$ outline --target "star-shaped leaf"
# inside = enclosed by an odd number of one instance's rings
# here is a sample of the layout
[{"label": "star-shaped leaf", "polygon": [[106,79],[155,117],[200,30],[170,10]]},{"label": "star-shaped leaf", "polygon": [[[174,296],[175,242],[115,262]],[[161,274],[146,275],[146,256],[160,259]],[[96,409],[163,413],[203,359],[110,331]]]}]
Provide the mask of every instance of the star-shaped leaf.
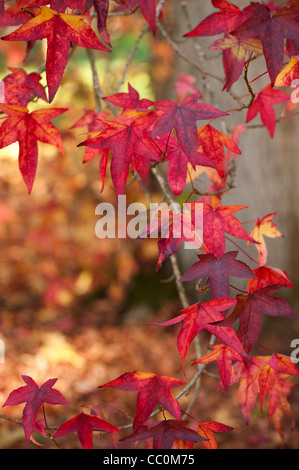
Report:
[{"label": "star-shaped leaf", "polygon": [[161,158],[161,153],[147,133],[147,129],[151,122],[151,113],[145,113],[145,115],[134,115],[125,120],[124,113],[113,121],[101,121],[106,130],[100,131],[98,135],[94,136],[79,144],[79,146],[84,145],[96,149],[112,149],[112,157],[110,169],[112,181],[117,195],[122,194],[126,185],[129,169],[133,165],[144,181],[147,176],[150,169],[150,164],[151,160],[159,161]]},{"label": "star-shaped leaf", "polygon": [[129,110],[135,110],[139,112],[147,111],[149,106],[153,105],[153,101],[146,99],[141,99],[137,90],[128,83],[128,93],[117,93],[113,95],[105,97],[104,99],[109,102],[117,106],[122,107],[124,111]]},{"label": "star-shaped leaf", "polygon": [[49,92],[49,102],[52,102],[61,82],[68,59],[68,53],[72,42],[81,47],[95,49],[105,51],[109,51],[109,49],[101,43],[94,32],[91,27],[84,22],[84,16],[73,15],[60,13],[43,6],[38,15],[28,21],[14,32],[1,38],[5,40],[18,41],[33,41],[47,38],[48,43],[47,46],[46,73]]},{"label": "star-shaped leaf", "polygon": [[174,128],[176,132],[179,144],[183,150],[189,157],[189,158],[196,157],[199,145],[196,122],[198,120],[212,119],[224,116],[228,114],[221,111],[211,105],[204,103],[197,103],[200,97],[200,93],[196,93],[186,98],[179,104],[167,100],[155,102],[155,106],[162,112],[152,130],[151,135],[153,139],[159,136],[167,134]]},{"label": "star-shaped leaf", "polygon": [[263,46],[263,50],[272,86],[274,84],[283,64],[284,54],[284,39],[298,40],[299,30],[299,11],[298,7],[294,6],[282,8],[273,14],[267,5],[256,2],[251,2],[252,12],[252,16],[233,31],[230,33],[240,39],[247,38],[257,38],[261,40]]},{"label": "star-shaped leaf", "polygon": [[209,252],[217,258],[220,258],[225,252],[225,232],[235,237],[253,242],[255,242],[252,236],[250,236],[239,221],[233,214],[238,211],[246,208],[246,206],[230,205],[225,206],[219,205],[213,206],[203,202],[203,241]]},{"label": "star-shaped leaf", "polygon": [[231,325],[239,318],[238,336],[246,352],[249,352],[255,345],[260,335],[262,324],[262,314],[264,313],[271,316],[291,318],[297,318],[298,316],[285,299],[271,295],[279,290],[280,285],[273,285],[245,294],[247,295],[241,294],[236,295],[237,303],[231,314],[225,319],[215,323],[220,326]]},{"label": "star-shaped leaf", "polygon": [[118,428],[112,425],[106,421],[97,417],[96,415],[89,415],[82,412],[70,419],[64,422],[55,433],[53,437],[56,438],[69,434],[73,432],[77,432],[80,441],[84,449],[93,449],[92,435],[94,430],[110,432],[122,432]]},{"label": "star-shaped leaf", "polygon": [[56,405],[65,405],[69,404],[58,390],[52,389],[58,378],[47,380],[40,388],[30,376],[22,375],[22,377],[26,385],[13,390],[3,405],[3,407],[8,406],[14,406],[22,403],[26,403],[23,412],[23,424],[26,440],[29,441],[35,427],[37,414],[42,404],[46,403]]},{"label": "star-shaped leaf", "polygon": [[185,37],[204,36],[218,35],[224,32],[229,32],[236,28],[243,22],[247,19],[251,12],[251,8],[247,7],[242,11],[239,7],[226,0],[212,0],[213,6],[220,9],[220,12],[216,12],[210,15],[202,21],[192,30],[184,35]]},{"label": "star-shaped leaf", "polygon": [[[269,214],[265,216],[261,219],[258,218],[250,235],[259,243],[255,245],[259,255],[259,266],[263,266],[267,263],[268,253],[266,244],[264,239],[264,235],[270,238],[284,237],[280,232],[275,224],[274,225],[273,219],[277,214],[277,210],[276,212]],[[251,242],[248,242],[249,247]]]},{"label": "star-shaped leaf", "polygon": [[235,154],[240,155],[241,151],[233,140],[225,134],[221,132],[214,127],[208,124],[198,129],[199,149],[213,161],[220,175],[220,176],[224,176],[224,163],[225,159],[224,148],[225,147],[229,150]]},{"label": "star-shaped leaf", "polygon": [[208,276],[211,290],[211,294],[214,299],[224,297],[229,297],[230,290],[229,287],[229,277],[232,276],[242,278],[247,278],[256,277],[248,265],[243,262],[236,259],[238,252],[234,251],[228,252],[218,258],[210,254],[197,255],[199,260],[184,273],[180,280],[185,281],[197,280]]},{"label": "star-shaped leaf", "polygon": [[252,104],[248,110],[246,118],[246,122],[249,122],[256,117],[257,114],[260,113],[260,118],[264,125],[268,130],[271,137],[273,138],[275,132],[276,124],[276,115],[274,110],[273,105],[289,101],[291,97],[281,90],[276,90],[270,84],[265,87],[258,93],[254,99]]},{"label": "star-shaped leaf", "polygon": [[212,351],[193,362],[193,364],[198,364],[209,363],[215,361],[217,362],[220,377],[224,391],[227,392],[230,384],[231,378],[232,360],[240,362],[244,361],[244,357],[228,346],[221,344],[219,345],[214,345]]},{"label": "star-shaped leaf", "polygon": [[0,148],[3,148],[15,142],[19,141],[19,167],[30,194],[33,185],[36,173],[38,158],[38,148],[37,141],[50,144],[56,146],[63,154],[62,140],[59,132],[49,120],[68,110],[63,108],[41,109],[31,112],[26,108],[1,104],[1,108],[9,117],[3,123],[0,129]]},{"label": "star-shaped leaf", "polygon": [[119,441],[138,441],[153,438],[153,449],[171,449],[175,440],[178,439],[185,441],[200,442],[206,442],[208,438],[203,437],[193,430],[188,427],[188,421],[184,420],[167,419],[153,424],[140,426],[135,432]]},{"label": "star-shaped leaf", "polygon": [[105,388],[110,387],[126,391],[138,391],[137,398],[136,412],[133,424],[135,430],[148,419],[156,404],[159,403],[177,419],[181,419],[181,414],[179,404],[171,392],[170,389],[174,387],[178,387],[185,384],[185,382],[171,377],[161,376],[150,373],[135,371],[134,372],[124,373],[116,379],[99,387],[100,388]]},{"label": "star-shaped leaf", "polygon": [[177,345],[179,353],[183,361],[184,360],[190,345],[194,338],[203,330],[207,330],[226,345],[228,345],[237,352],[242,355],[247,356],[247,355],[242,346],[233,329],[219,327],[216,323],[218,320],[219,324],[224,318],[224,314],[220,313],[236,305],[237,300],[228,298],[222,298],[203,303],[199,302],[182,310],[182,314],[175,318],[165,322],[156,324],[159,326],[164,326],[173,325],[182,321],[182,325],[177,340]]}]

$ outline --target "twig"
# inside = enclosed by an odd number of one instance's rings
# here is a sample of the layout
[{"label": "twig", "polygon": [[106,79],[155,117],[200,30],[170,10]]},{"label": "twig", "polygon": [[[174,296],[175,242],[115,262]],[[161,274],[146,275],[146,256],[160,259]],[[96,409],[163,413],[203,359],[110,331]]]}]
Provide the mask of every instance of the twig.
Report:
[{"label": "twig", "polygon": [[[131,50],[127,60],[125,66],[122,77],[116,88],[116,93],[118,93],[121,87],[125,81],[128,70],[131,63],[138,48],[141,41],[144,36],[149,30],[150,29],[148,24],[146,24],[139,35],[132,49]],[[160,1],[156,9],[156,19],[158,18],[161,10],[165,2],[165,0],[160,0]]]},{"label": "twig", "polygon": [[96,68],[95,63],[94,51],[90,49],[87,49],[87,52],[91,67],[93,79],[93,83],[94,93],[96,105],[96,113],[100,112],[102,108],[101,103],[101,99],[103,99],[103,94],[100,85],[99,79]]}]

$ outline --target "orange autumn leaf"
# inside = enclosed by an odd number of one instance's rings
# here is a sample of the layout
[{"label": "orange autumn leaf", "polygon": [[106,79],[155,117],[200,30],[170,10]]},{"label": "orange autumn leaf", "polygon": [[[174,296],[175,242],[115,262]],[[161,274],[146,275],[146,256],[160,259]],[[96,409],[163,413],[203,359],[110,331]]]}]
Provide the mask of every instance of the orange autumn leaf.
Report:
[{"label": "orange autumn leaf", "polygon": [[138,391],[137,399],[136,412],[133,424],[134,431],[148,419],[156,404],[159,403],[177,419],[181,419],[181,414],[179,404],[175,397],[172,394],[170,390],[171,388],[180,386],[185,384],[184,381],[170,377],[156,375],[156,374],[139,371],[136,371],[123,374],[114,380],[99,387],[100,388],[106,388],[110,387],[125,391]]},{"label": "orange autumn leaf", "polygon": [[81,47],[95,49],[105,51],[109,51],[109,49],[101,43],[92,28],[84,22],[84,16],[82,16],[59,13],[46,7],[41,7],[40,14],[31,19],[14,32],[1,38],[4,40],[19,41],[33,41],[47,38],[47,43],[46,73],[49,92],[49,103],[53,100],[61,82],[68,59],[68,53],[72,42]]},{"label": "orange autumn leaf", "polygon": [[56,146],[63,154],[63,147],[60,133],[50,121],[52,119],[68,110],[64,108],[40,109],[30,113],[28,109],[21,107],[1,104],[1,108],[9,117],[3,123],[0,129],[0,148],[6,147],[15,142],[19,142],[19,168],[26,184],[29,192],[31,192],[36,173],[38,158],[38,148],[37,141],[50,144]]},{"label": "orange autumn leaf", "polygon": [[287,87],[291,86],[293,80],[298,79],[299,73],[299,61],[296,57],[292,57],[288,64],[284,67],[277,77],[275,82],[275,86],[278,87]]},{"label": "orange autumn leaf", "polygon": [[[252,231],[251,236],[259,243],[255,245],[258,251],[259,257],[259,266],[262,266],[266,264],[268,255],[267,247],[264,238],[265,235],[269,238],[284,237],[280,232],[277,227],[272,221],[276,215],[278,211],[267,215],[261,219],[258,218]],[[250,242],[248,242],[248,246],[250,246]]]}]

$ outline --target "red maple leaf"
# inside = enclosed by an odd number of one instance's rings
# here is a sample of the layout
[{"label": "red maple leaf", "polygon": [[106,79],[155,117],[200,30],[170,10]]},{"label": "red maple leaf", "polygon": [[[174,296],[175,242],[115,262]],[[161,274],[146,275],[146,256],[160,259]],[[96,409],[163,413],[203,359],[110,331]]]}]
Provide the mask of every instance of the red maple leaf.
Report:
[{"label": "red maple leaf", "polygon": [[225,134],[219,131],[219,130],[208,124],[198,129],[199,149],[212,160],[215,164],[220,176],[224,176],[224,160],[225,162],[224,146],[229,150],[235,154],[240,155],[241,151],[233,140]]},{"label": "red maple leaf", "polygon": [[49,120],[68,110],[63,108],[41,109],[31,112],[26,108],[1,104],[1,108],[9,117],[3,123],[0,129],[0,148],[3,148],[17,141],[19,142],[19,167],[30,194],[35,178],[38,159],[38,148],[37,141],[50,144],[56,146],[63,154],[62,140],[59,132]]},{"label": "red maple leaf", "polygon": [[46,7],[41,7],[40,13],[35,17],[31,19],[14,32],[1,38],[5,40],[18,41],[33,41],[46,38],[48,42],[47,47],[46,72],[49,94],[49,102],[52,102],[61,82],[68,59],[68,53],[72,42],[81,47],[95,49],[105,51],[109,51],[109,49],[101,43],[92,29],[83,21],[84,17],[82,16],[59,13]]},{"label": "red maple leaf", "polygon": [[252,270],[256,278],[249,279],[247,286],[247,291],[252,292],[256,290],[262,289],[265,287],[273,285],[279,285],[282,287],[294,287],[294,286],[289,279],[286,272],[280,269],[267,266],[261,266]]},{"label": "red maple leaf", "polygon": [[272,389],[275,385],[278,378],[279,373],[287,374],[290,376],[299,376],[299,373],[295,365],[290,358],[284,355],[273,353],[271,357],[256,356],[250,360],[261,368],[253,375],[252,381],[257,380],[259,385],[260,403],[260,407],[262,411],[263,402],[266,396]]},{"label": "red maple leaf", "polygon": [[197,165],[216,168],[216,165],[210,156],[198,151],[196,155],[191,156],[185,153],[185,152],[172,134],[169,136],[163,136],[157,139],[156,142],[160,149],[166,148],[162,155],[165,155],[164,160],[169,162],[167,175],[167,179],[170,187],[175,195],[179,195],[183,190],[185,186],[188,172],[188,163],[190,163],[194,170]]},{"label": "red maple leaf", "polygon": [[212,0],[213,6],[220,9],[220,12],[216,12],[210,15],[201,22],[192,30],[184,35],[184,37],[205,36],[217,35],[226,32],[228,33],[239,26],[243,22],[250,16],[251,12],[251,6],[246,7],[243,11],[238,7],[230,2],[225,0]]},{"label": "red maple leaf", "polygon": [[64,422],[55,433],[53,437],[56,438],[69,434],[73,432],[78,432],[78,437],[84,449],[93,449],[92,435],[94,430],[110,432],[122,432],[118,428],[112,425],[106,421],[97,417],[96,415],[89,415],[82,412],[70,419]]},{"label": "red maple leaf", "polygon": [[[84,145],[98,149],[112,149],[112,157],[110,169],[112,181],[117,195],[123,193],[126,184],[128,173],[133,162],[133,167],[139,173],[143,181],[147,177],[150,167],[150,160],[160,161],[161,157],[161,153],[147,133],[148,126],[151,121],[152,112],[141,116],[135,115],[129,116],[127,120],[124,114],[121,115],[113,121],[101,121],[106,130],[101,131],[97,136],[90,138],[78,145],[80,146]],[[141,157],[141,161],[136,159],[136,155]]]},{"label": "red maple leaf", "polygon": [[193,364],[197,364],[208,363],[215,361],[217,361],[218,368],[222,385],[225,392],[227,392],[231,381],[231,377],[232,361],[243,362],[244,358],[241,354],[238,353],[228,346],[222,345],[214,345],[213,350],[209,353],[196,360]]},{"label": "red maple leaf", "polygon": [[3,78],[5,94],[5,103],[11,105],[17,106],[26,107],[29,101],[30,101],[36,96],[46,101],[47,101],[47,97],[44,88],[40,83],[41,77],[38,73],[34,73],[27,74],[25,70],[18,68],[9,67],[9,69],[12,73]]},{"label": "red maple leaf", "polygon": [[226,328],[218,327],[217,323],[224,319],[224,315],[220,312],[226,311],[237,303],[236,299],[224,298],[221,299],[215,299],[208,302],[202,303],[199,302],[182,310],[182,314],[166,322],[155,324],[159,326],[166,326],[173,325],[182,321],[183,322],[177,339],[177,345],[180,356],[184,362],[184,360],[189,347],[194,338],[203,330],[207,330],[224,344],[229,346],[234,350],[242,355],[247,356],[236,334],[232,328]]},{"label": "red maple leaf", "polygon": [[[271,238],[284,237],[280,232],[277,227],[272,220],[277,214],[277,210],[276,212],[269,214],[265,216],[261,219],[257,219],[250,235],[259,243],[255,245],[259,254],[259,266],[262,266],[266,264],[268,255],[267,248],[264,238],[264,236]],[[250,246],[250,242],[248,242],[248,246]]]},{"label": "red maple leaf", "polygon": [[247,240],[255,243],[255,240],[247,232],[239,221],[235,218],[233,214],[238,211],[247,208],[246,206],[230,205],[225,206],[219,205],[214,207],[204,202],[203,203],[203,241],[210,254],[213,254],[216,258],[220,258],[225,252],[225,232],[237,238]]},{"label": "red maple leaf", "polygon": [[110,387],[126,391],[138,391],[137,397],[136,412],[133,423],[134,430],[148,419],[156,404],[159,403],[177,419],[181,419],[181,414],[179,404],[178,402],[172,394],[169,388],[178,387],[185,384],[185,382],[171,377],[161,376],[151,373],[147,373],[139,371],[133,371],[135,372],[125,373],[114,380],[99,387],[100,388],[105,388]]},{"label": "red maple leaf", "polygon": [[230,290],[229,287],[229,277],[232,276],[242,278],[255,278],[254,274],[248,265],[243,262],[236,259],[238,252],[234,251],[228,252],[218,258],[210,254],[197,255],[199,260],[188,269],[185,272],[179,281],[186,281],[197,280],[205,277],[209,278],[211,293],[213,299],[224,297],[229,297]]},{"label": "red maple leaf", "polygon": [[299,11],[297,7],[289,7],[281,8],[279,11],[272,14],[271,9],[266,5],[261,4],[257,2],[251,2],[252,12],[252,16],[230,33],[241,39],[246,38],[257,38],[261,40],[263,47],[263,51],[272,85],[274,85],[276,78],[280,71],[283,64],[284,54],[284,39],[298,40],[299,30]]},{"label": "red maple leaf", "polygon": [[298,78],[299,74],[299,59],[294,57],[292,57],[290,61],[283,69],[279,74],[276,79],[274,86],[279,87],[287,87],[292,86],[292,82]]},{"label": "red maple leaf", "polygon": [[214,421],[201,421],[196,423],[197,429],[198,434],[207,439],[206,441],[202,441],[202,444],[205,449],[218,449],[218,444],[214,433],[233,431],[233,427]]},{"label": "red maple leaf", "polygon": [[264,313],[271,316],[291,318],[297,318],[298,316],[290,306],[287,301],[279,297],[270,295],[280,290],[281,285],[273,285],[249,293],[245,295],[239,293],[236,297],[237,303],[231,314],[224,320],[217,322],[217,324],[222,326],[231,325],[239,318],[238,336],[246,352],[248,352],[253,348],[257,341],[261,331],[262,321],[262,314]]},{"label": "red maple leaf", "polygon": [[148,107],[154,104],[151,100],[145,99],[140,99],[139,92],[134,88],[128,82],[128,93],[117,93],[113,95],[105,97],[104,99],[109,102],[117,106],[122,107],[124,111],[129,110],[136,110],[137,112],[141,112],[148,111]]},{"label": "red maple leaf", "polygon": [[155,105],[161,112],[152,130],[151,135],[153,139],[157,137],[168,133],[174,128],[176,132],[179,144],[183,150],[189,157],[189,158],[196,157],[199,145],[196,122],[198,120],[212,119],[224,116],[228,114],[221,111],[211,105],[204,103],[197,103],[201,93],[196,93],[186,98],[179,104],[174,103],[168,100],[160,101],[154,103]]},{"label": "red maple leaf", "polygon": [[168,419],[148,425],[142,425],[133,433],[119,441],[138,441],[153,438],[153,449],[171,449],[176,439],[179,439],[184,441],[201,442],[207,441],[207,438],[200,435],[195,431],[188,427],[188,421],[184,420],[180,420]]},{"label": "red maple leaf", "polygon": [[252,104],[247,113],[246,122],[249,122],[256,117],[257,114],[260,113],[260,118],[264,125],[268,130],[271,137],[273,138],[275,132],[276,124],[276,115],[273,106],[275,104],[282,103],[290,100],[290,96],[281,90],[275,90],[270,84],[265,87],[258,93],[254,99]]},{"label": "red maple leaf", "polygon": [[3,407],[8,406],[14,406],[22,403],[26,403],[23,412],[23,426],[26,439],[28,442],[35,427],[37,414],[42,404],[45,403],[56,405],[65,405],[69,404],[58,390],[52,388],[58,379],[56,378],[47,380],[40,388],[30,376],[22,375],[22,378],[26,384],[26,385],[13,390],[3,405]]},{"label": "red maple leaf", "polygon": [[238,80],[244,68],[247,51],[255,52],[261,55],[263,51],[261,43],[259,39],[239,39],[227,33],[225,37],[217,40],[208,48],[212,50],[223,50],[223,64],[226,78],[226,82],[223,88],[229,90],[233,84]]}]

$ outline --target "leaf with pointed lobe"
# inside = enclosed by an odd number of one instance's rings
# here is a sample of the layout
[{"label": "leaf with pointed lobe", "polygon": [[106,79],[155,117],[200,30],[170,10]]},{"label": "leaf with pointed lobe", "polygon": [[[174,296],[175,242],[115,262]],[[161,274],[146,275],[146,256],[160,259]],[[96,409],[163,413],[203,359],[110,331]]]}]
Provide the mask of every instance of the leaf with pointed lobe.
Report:
[{"label": "leaf with pointed lobe", "polygon": [[218,449],[218,444],[214,433],[233,431],[232,427],[221,423],[216,421],[201,421],[196,424],[198,424],[198,431],[197,429],[198,434],[207,439],[207,441],[203,441],[202,444],[205,449]]},{"label": "leaf with pointed lobe", "polygon": [[247,51],[254,52],[261,55],[263,51],[261,43],[259,39],[239,39],[234,36],[227,34],[225,37],[217,40],[208,48],[212,50],[223,50],[223,64],[226,78],[226,82],[222,90],[222,91],[226,90],[229,91],[233,84],[238,80],[242,73],[244,68]]},{"label": "leaf with pointed lobe", "polygon": [[[280,232],[275,224],[274,225],[273,218],[277,215],[277,211],[264,216],[261,220],[258,218],[252,230],[251,235],[259,244],[255,244],[259,255],[259,266],[263,266],[267,263],[268,253],[266,244],[264,239],[264,235],[270,238],[284,237]],[[249,247],[251,242],[248,242]]]},{"label": "leaf with pointed lobe", "polygon": [[68,53],[72,42],[81,47],[94,49],[104,51],[110,51],[107,47],[102,44],[91,27],[84,22],[84,16],[59,13],[46,7],[42,6],[38,15],[31,19],[11,34],[2,37],[3,40],[20,41],[32,41],[47,38],[46,74],[49,93],[49,102],[52,102],[60,85],[68,60]]},{"label": "leaf with pointed lobe", "polygon": [[209,124],[208,124],[198,129],[199,149],[212,160],[215,164],[220,176],[224,176],[224,159],[225,161],[224,147],[225,147],[235,154],[241,155],[241,151],[233,140],[225,134],[221,132],[217,129]]},{"label": "leaf with pointed lobe", "polygon": [[269,84],[260,91],[255,97],[252,104],[247,113],[246,120],[247,123],[256,117],[259,112],[261,121],[268,130],[269,134],[273,139],[274,135],[276,126],[276,114],[274,110],[274,104],[278,104],[289,101],[291,97],[281,90],[276,90]]},{"label": "leaf with pointed lobe", "polygon": [[47,97],[44,88],[40,82],[41,77],[38,73],[34,73],[27,74],[26,71],[20,68],[8,67],[11,73],[4,77],[3,82],[4,82],[5,98],[5,103],[11,105],[23,107],[26,107],[29,101],[31,101],[34,97],[38,97],[47,102]]},{"label": "leaf with pointed lobe", "polygon": [[207,437],[203,437],[198,433],[188,427],[188,420],[168,419],[148,425],[142,425],[133,433],[119,441],[138,441],[153,438],[153,449],[171,449],[176,439],[179,439],[184,441],[199,442],[203,442],[207,441]]},{"label": "leaf with pointed lobe", "polygon": [[153,113],[149,112],[141,115],[121,115],[113,121],[101,121],[105,128],[96,135],[80,143],[78,146],[84,145],[96,149],[103,150],[108,149],[112,150],[112,158],[110,168],[112,181],[117,195],[122,194],[126,185],[128,175],[130,166],[136,162],[135,154],[143,159],[145,165],[147,170],[146,175],[143,174],[143,180],[147,177],[150,167],[150,161],[157,161],[161,160],[161,154],[147,133],[147,129],[151,125]]},{"label": "leaf with pointed lobe", "polygon": [[26,108],[15,106],[1,104],[2,111],[9,116],[3,123],[0,129],[0,148],[3,148],[15,142],[19,142],[19,169],[30,193],[32,189],[36,173],[38,158],[38,141],[56,146],[63,154],[62,140],[59,132],[50,120],[58,116],[68,110],[63,108],[41,109],[31,112]]},{"label": "leaf with pointed lobe", "polygon": [[64,422],[55,433],[53,437],[56,438],[69,434],[73,432],[77,432],[80,441],[84,449],[93,449],[92,435],[94,430],[109,432],[122,432],[118,428],[112,425],[106,421],[97,417],[96,415],[89,415],[82,412],[70,419]]},{"label": "leaf with pointed lobe", "polygon": [[246,365],[244,363],[236,362],[233,366],[232,380],[231,384],[239,382],[237,393],[237,399],[246,424],[249,424],[250,416],[253,409],[256,403],[258,396],[259,391],[257,382],[252,380],[253,376],[260,369],[257,365],[249,361]]},{"label": "leaf with pointed lobe", "polygon": [[214,345],[212,351],[193,362],[193,365],[198,364],[209,363],[215,361],[217,362],[220,377],[224,391],[227,392],[230,385],[231,378],[232,360],[240,362],[244,361],[244,357],[233,349],[225,345],[221,344],[219,345]]},{"label": "leaf with pointed lobe", "polygon": [[275,82],[274,86],[277,87],[288,87],[292,86],[293,81],[299,78],[299,59],[294,57],[291,57],[291,59],[288,64],[284,67],[278,75]]},{"label": "leaf with pointed lobe", "polygon": [[299,9],[295,7],[285,7],[281,9],[273,14],[270,8],[263,4],[256,2],[251,2],[252,16],[230,33],[240,39],[247,38],[257,38],[261,40],[263,47],[263,51],[265,58],[268,72],[273,86],[283,64],[284,54],[284,40],[289,39],[294,40],[298,39],[299,31]]},{"label": "leaf with pointed lobe", "polygon": [[139,112],[143,112],[148,111],[148,107],[153,105],[153,101],[146,99],[140,99],[139,94],[136,89],[132,87],[129,82],[128,87],[128,93],[117,93],[113,95],[105,97],[104,99],[109,102],[119,107],[123,108],[123,111],[130,110],[135,110]]},{"label": "leaf with pointed lobe", "polygon": [[190,345],[194,338],[203,330],[207,330],[217,338],[224,344],[229,346],[241,355],[248,356],[244,350],[243,347],[232,328],[229,329],[220,327],[215,322],[220,321],[226,317],[221,313],[236,305],[236,299],[223,298],[221,299],[216,299],[203,303],[199,302],[186,308],[181,311],[181,315],[166,322],[155,324],[159,326],[168,326],[183,322],[177,339],[177,345],[180,356],[184,363],[185,358]]},{"label": "leaf with pointed lobe", "polygon": [[3,405],[3,407],[8,406],[14,406],[22,403],[26,403],[23,412],[23,426],[27,442],[29,441],[35,427],[37,414],[41,406],[45,403],[56,405],[65,405],[69,404],[58,390],[52,388],[58,379],[57,378],[48,380],[39,387],[35,381],[30,376],[22,375],[22,378],[26,384],[26,385],[13,390]]},{"label": "leaf with pointed lobe", "polygon": [[203,241],[209,253],[219,258],[225,253],[225,248],[226,244],[225,239],[225,232],[237,238],[247,240],[256,243],[252,236],[250,236],[239,221],[233,214],[238,211],[247,208],[246,206],[236,205],[232,205],[222,206],[220,203],[215,206],[203,202]]},{"label": "leaf with pointed lobe", "polygon": [[244,348],[247,353],[254,347],[260,335],[262,324],[262,313],[272,316],[290,318],[298,318],[298,316],[286,300],[279,297],[273,296],[271,294],[275,293],[280,289],[281,285],[273,285],[249,293],[245,295],[239,293],[236,297],[237,303],[231,314],[223,320],[215,323],[218,325],[223,326],[227,325],[231,326],[239,318],[239,325],[237,334]]},{"label": "leaf with pointed lobe", "polygon": [[212,298],[215,299],[223,297],[229,297],[230,290],[229,285],[229,277],[232,276],[242,278],[256,278],[250,267],[243,262],[236,259],[238,252],[233,250],[232,252],[228,252],[218,258],[213,255],[209,254],[198,255],[199,261],[194,264],[188,269],[184,273],[180,280],[181,282],[202,279],[200,278],[208,277],[211,291]]},{"label": "leaf with pointed lobe", "polygon": [[169,136],[162,136],[155,140],[161,150],[165,148],[163,153],[165,156],[164,160],[169,162],[168,166],[167,177],[168,182],[171,189],[175,195],[181,194],[186,184],[188,172],[188,163],[190,163],[194,170],[197,165],[215,168],[217,167],[211,157],[202,152],[198,151],[196,155],[192,156],[186,154],[180,145],[176,140],[172,134]]},{"label": "leaf with pointed lobe", "polygon": [[170,391],[171,388],[178,387],[185,384],[184,381],[170,377],[156,375],[152,373],[148,373],[139,371],[136,371],[123,374],[114,380],[99,387],[100,388],[105,388],[110,387],[125,391],[138,391],[137,398],[136,412],[133,423],[134,431],[147,420],[157,403],[161,405],[173,415],[177,419],[181,419],[181,414],[179,404]]},{"label": "leaf with pointed lobe", "polygon": [[247,291],[251,292],[273,285],[279,285],[282,287],[295,287],[289,279],[286,272],[278,268],[271,267],[267,266],[261,266],[252,270],[256,278],[249,279],[247,286]]},{"label": "leaf with pointed lobe", "polygon": [[195,37],[217,35],[223,33],[228,33],[236,28],[251,16],[251,7],[246,7],[243,11],[237,6],[230,2],[225,0],[212,0],[213,6],[220,9],[222,11],[213,13],[206,18],[202,21],[192,30],[184,35],[184,37]]},{"label": "leaf with pointed lobe", "polygon": [[180,145],[183,150],[189,157],[189,158],[196,157],[199,145],[196,122],[198,120],[213,119],[229,115],[211,105],[204,103],[198,103],[201,93],[196,93],[187,97],[179,104],[167,100],[155,102],[155,105],[161,113],[156,122],[151,132],[151,137],[154,139],[159,136],[169,133],[172,129],[176,129],[177,138]]}]

